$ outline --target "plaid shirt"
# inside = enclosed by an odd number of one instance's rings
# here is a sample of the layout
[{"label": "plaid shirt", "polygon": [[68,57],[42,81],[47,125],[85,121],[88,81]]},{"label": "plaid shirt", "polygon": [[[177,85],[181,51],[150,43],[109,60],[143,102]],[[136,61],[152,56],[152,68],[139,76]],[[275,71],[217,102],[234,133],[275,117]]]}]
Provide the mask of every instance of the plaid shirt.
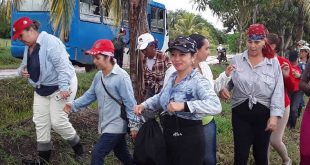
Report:
[{"label": "plaid shirt", "polygon": [[146,64],[146,58],[143,59],[144,78],[144,81],[145,89],[155,88],[155,93],[158,93],[160,90],[162,88],[165,74],[165,71],[171,66],[171,62],[168,56],[159,51],[158,51],[155,57],[154,56],[155,63],[150,71]]}]

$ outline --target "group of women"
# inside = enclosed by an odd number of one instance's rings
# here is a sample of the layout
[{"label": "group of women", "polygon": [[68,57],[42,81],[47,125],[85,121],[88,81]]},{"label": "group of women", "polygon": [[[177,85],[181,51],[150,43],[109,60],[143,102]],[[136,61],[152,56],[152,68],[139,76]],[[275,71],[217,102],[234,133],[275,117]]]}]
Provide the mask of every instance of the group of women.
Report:
[{"label": "group of women", "polygon": [[[279,37],[274,34],[269,34],[263,24],[252,24],[247,31],[247,50],[240,54],[233,57],[227,69],[215,81],[209,66],[205,61],[209,53],[209,42],[204,36],[196,34],[178,37],[169,43],[168,53],[174,68],[174,73],[166,73],[165,83],[161,91],[138,105],[134,106],[135,102],[129,76],[113,62],[114,48],[111,41],[103,40],[97,41],[94,46],[87,54],[94,56],[94,62],[100,70],[97,74],[89,90],[80,98],[72,102],[76,92],[77,82],[73,67],[69,60],[63,44],[56,38],[44,32],[39,32],[35,22],[24,16],[13,24],[13,39],[18,39],[26,44],[24,59],[20,69],[20,74],[29,80],[35,88],[34,97],[34,115],[33,119],[36,125],[37,138],[40,161],[48,161],[51,153],[51,140],[50,133],[51,127],[70,143],[78,158],[84,154],[79,137],[69,121],[67,113],[86,106],[97,99],[101,114],[98,128],[102,134],[93,151],[92,164],[103,164],[103,158],[113,149],[116,153],[118,158],[126,164],[133,164],[132,159],[129,154],[125,140],[126,124],[120,116],[121,106],[114,102],[109,91],[119,100],[124,103],[129,121],[132,136],[136,137],[139,121],[133,116],[133,112],[138,116],[143,114],[144,108],[155,111],[162,109],[160,116],[167,152],[168,164],[173,165],[209,165],[216,164],[216,127],[213,116],[220,113],[222,108],[219,97],[225,100],[231,99],[232,105],[232,119],[234,147],[234,165],[247,165],[250,147],[252,147],[256,165],[268,165],[268,152],[270,144],[279,153],[284,165],[289,165],[293,163],[288,156],[286,148],[282,140],[290,109],[290,101],[287,94],[292,88],[292,68],[288,60],[276,55],[279,49]],[[308,123],[306,119],[310,117],[308,104],[304,114],[301,131],[301,164],[309,164],[309,149],[305,147],[309,143],[306,139],[310,136],[310,131],[306,130]],[[309,78],[310,64],[307,65],[301,79],[300,88],[306,95],[310,95]],[[110,111],[115,109],[119,109],[115,114]],[[55,99],[58,94],[60,99]],[[105,104],[108,100],[109,104]]]}]

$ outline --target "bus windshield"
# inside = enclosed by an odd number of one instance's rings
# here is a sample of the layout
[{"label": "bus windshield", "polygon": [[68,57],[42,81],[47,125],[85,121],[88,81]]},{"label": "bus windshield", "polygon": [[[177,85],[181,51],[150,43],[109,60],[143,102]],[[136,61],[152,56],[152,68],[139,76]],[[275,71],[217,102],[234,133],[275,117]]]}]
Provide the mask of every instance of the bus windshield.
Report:
[{"label": "bus windshield", "polygon": [[50,11],[50,3],[47,3],[47,5],[44,1],[46,0],[21,0],[19,5],[16,6],[18,7],[16,7],[18,11]]}]

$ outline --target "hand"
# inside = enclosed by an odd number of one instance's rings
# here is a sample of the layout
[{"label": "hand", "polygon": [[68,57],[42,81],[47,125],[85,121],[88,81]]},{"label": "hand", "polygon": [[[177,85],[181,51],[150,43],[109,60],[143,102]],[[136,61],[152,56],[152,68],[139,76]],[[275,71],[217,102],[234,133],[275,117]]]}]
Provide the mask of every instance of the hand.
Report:
[{"label": "hand", "polygon": [[143,104],[139,104],[139,105],[134,106],[134,113],[138,116],[142,115],[142,113],[144,109],[144,108]]},{"label": "hand", "polygon": [[271,116],[268,121],[267,123],[267,127],[266,127],[265,131],[269,131],[272,132],[276,130],[277,129],[277,125],[278,117],[276,116]]},{"label": "hand", "polygon": [[231,64],[225,69],[225,73],[228,78],[235,69],[236,69],[236,65],[232,64]]},{"label": "hand", "polygon": [[60,95],[62,99],[65,99],[70,96],[70,92],[68,91],[60,91]]},{"label": "hand", "polygon": [[130,135],[132,139],[135,139],[137,135],[138,131],[134,130],[132,130],[131,132],[130,130]]},{"label": "hand", "polygon": [[219,94],[220,98],[221,98],[227,101],[228,100],[230,99],[230,93],[227,88],[224,88],[220,90]]},{"label": "hand", "polygon": [[72,104],[70,103],[66,103],[63,109],[63,111],[67,113],[68,114],[70,114],[72,111]]},{"label": "hand", "polygon": [[281,66],[283,77],[286,77],[284,78],[289,77],[290,67],[289,69],[289,64],[285,62],[281,65]]},{"label": "hand", "polygon": [[301,74],[299,74],[296,70],[292,70],[293,76],[296,78],[300,78]]},{"label": "hand", "polygon": [[173,102],[173,101],[169,103],[167,107],[167,111],[170,112],[183,111],[184,109],[184,103]]},{"label": "hand", "polygon": [[27,70],[25,66],[23,70],[21,70],[21,74],[23,78],[29,78],[30,76],[30,75]]}]

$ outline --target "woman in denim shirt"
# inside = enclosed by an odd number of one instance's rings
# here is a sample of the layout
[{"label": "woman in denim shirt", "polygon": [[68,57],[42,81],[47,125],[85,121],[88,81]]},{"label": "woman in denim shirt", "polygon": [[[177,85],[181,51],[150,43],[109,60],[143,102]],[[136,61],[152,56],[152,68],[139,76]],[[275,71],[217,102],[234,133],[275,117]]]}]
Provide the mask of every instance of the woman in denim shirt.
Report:
[{"label": "woman in denim shirt", "polygon": [[207,115],[215,115],[221,112],[221,105],[219,99],[213,89],[213,87],[210,82],[201,75],[193,66],[197,50],[197,45],[195,41],[188,37],[178,37],[177,39],[169,43],[169,50],[172,63],[176,70],[170,77],[160,93],[148,99],[141,104],[135,107],[135,113],[140,116],[144,109],[158,110],[162,107],[163,111],[161,115],[161,119],[163,127],[167,150],[167,156],[170,165],[187,165],[189,164],[202,165],[205,151],[205,143],[202,122],[202,118]]}]

